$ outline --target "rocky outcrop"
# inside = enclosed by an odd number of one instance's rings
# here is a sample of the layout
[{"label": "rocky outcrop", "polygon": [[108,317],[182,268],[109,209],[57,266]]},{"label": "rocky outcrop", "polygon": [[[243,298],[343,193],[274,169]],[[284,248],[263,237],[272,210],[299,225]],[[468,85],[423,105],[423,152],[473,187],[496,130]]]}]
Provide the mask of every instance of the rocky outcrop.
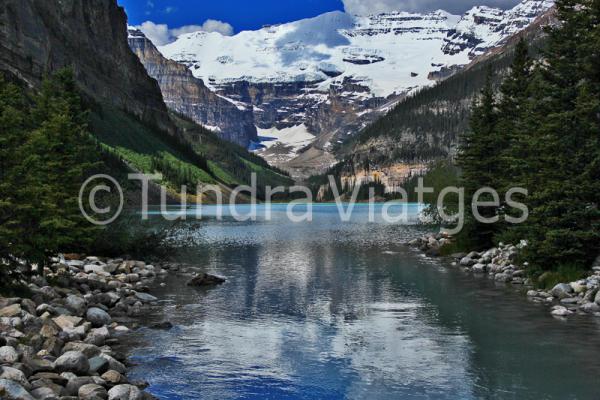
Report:
[{"label": "rocky outcrop", "polygon": [[[27,285],[32,298],[5,298],[0,296],[0,319],[0,398],[22,400],[72,398],[86,400],[111,399],[149,399],[154,398],[141,390],[148,385],[144,382],[136,382],[127,377],[127,356],[117,351],[112,346],[119,344],[121,335],[131,330],[111,319],[139,316],[148,305],[159,300],[146,292],[151,281],[168,273],[164,268],[139,261],[117,259],[101,260],[96,257],[70,260],[58,257],[38,275],[34,275]],[[49,281],[57,286],[50,286]]]},{"label": "rocky outcrop", "polygon": [[503,45],[514,35],[531,25],[540,16],[552,8],[554,4],[554,0],[524,0],[513,8],[505,11],[500,9],[483,6],[477,6],[466,12],[454,29],[450,31],[445,39],[443,50],[445,54],[454,55],[467,50],[470,58],[472,59],[483,54],[490,49]]},{"label": "rocky outcrop", "polygon": [[168,108],[185,116],[215,132],[224,139],[246,147],[253,141],[257,140],[257,134],[252,107],[231,101],[219,96],[206,87],[203,81],[194,77],[191,71],[185,66],[164,57],[147,37],[140,30],[129,28],[129,45],[145,67],[149,75],[157,80]]},{"label": "rocky outcrop", "polygon": [[127,40],[126,16],[123,8],[119,7],[116,0],[5,0],[0,3],[0,69],[18,77],[34,87],[38,86],[44,76],[64,67],[71,67],[83,91],[93,98],[129,112],[145,122],[174,133],[175,129],[171,122],[158,85],[146,72],[143,66],[129,48]]}]

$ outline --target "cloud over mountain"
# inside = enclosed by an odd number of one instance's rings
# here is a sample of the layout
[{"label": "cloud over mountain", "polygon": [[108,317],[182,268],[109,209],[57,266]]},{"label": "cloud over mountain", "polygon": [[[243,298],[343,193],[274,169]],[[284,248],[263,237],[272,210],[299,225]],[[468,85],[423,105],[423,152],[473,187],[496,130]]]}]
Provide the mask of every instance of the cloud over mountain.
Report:
[{"label": "cloud over mountain", "polygon": [[229,36],[233,35],[234,31],[233,27],[228,23],[216,20],[208,19],[201,25],[188,25],[177,28],[169,28],[169,26],[165,24],[157,24],[151,21],[147,21],[138,26],[134,27],[141,30],[155,45],[160,46],[170,43],[176,40],[179,35],[198,31],[213,32],[218,32],[225,36]]},{"label": "cloud over mountain", "polygon": [[[456,14],[460,14],[476,5],[480,5],[481,0],[372,0],[368,1],[360,0],[342,0],[348,13],[359,15],[368,15],[393,11],[424,12],[434,11],[440,9]],[[486,5],[491,7],[508,8],[512,7],[518,3],[518,0],[487,0]]]}]

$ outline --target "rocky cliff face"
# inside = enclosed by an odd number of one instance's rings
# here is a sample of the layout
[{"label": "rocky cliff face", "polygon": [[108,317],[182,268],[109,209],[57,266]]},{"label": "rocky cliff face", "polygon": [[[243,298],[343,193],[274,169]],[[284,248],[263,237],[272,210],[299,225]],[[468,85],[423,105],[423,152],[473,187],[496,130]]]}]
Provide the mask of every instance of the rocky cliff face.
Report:
[{"label": "rocky cliff face", "polygon": [[161,89],[167,107],[190,118],[205,127],[216,132],[222,138],[246,147],[252,142],[257,140],[257,130],[254,124],[254,118],[252,106],[229,100],[214,93],[206,87],[203,81],[194,77],[192,73],[186,66],[165,58],[140,30],[129,28],[129,45],[144,65],[149,75],[157,80]]},{"label": "rocky cliff face", "polygon": [[150,78],[142,65],[128,47],[126,24],[127,18],[123,9],[117,5],[116,0],[2,0],[0,4],[0,70],[7,71],[34,86],[39,85],[43,76],[64,67],[72,67],[78,81],[85,93],[98,100],[110,104],[131,113],[142,120],[170,132],[175,132],[156,81]]}]

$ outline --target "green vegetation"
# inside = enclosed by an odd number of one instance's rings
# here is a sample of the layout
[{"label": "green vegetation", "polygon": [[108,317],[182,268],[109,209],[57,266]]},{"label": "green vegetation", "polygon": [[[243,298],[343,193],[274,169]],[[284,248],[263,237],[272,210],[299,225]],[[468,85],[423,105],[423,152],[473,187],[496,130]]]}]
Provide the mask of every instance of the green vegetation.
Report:
[{"label": "green vegetation", "polygon": [[44,265],[49,255],[54,254],[60,249],[67,251],[78,251],[86,248],[92,241],[97,229],[86,221],[80,213],[77,200],[80,187],[86,176],[98,168],[98,149],[87,130],[87,114],[77,93],[72,73],[63,70],[44,82],[39,93],[30,94],[17,84],[0,79],[0,124],[3,130],[0,141],[0,278],[3,286],[18,278],[21,262],[26,260]]},{"label": "green vegetation", "polygon": [[106,152],[122,160],[135,170],[145,173],[161,173],[164,179],[162,183],[178,192],[183,183],[187,184],[190,189],[195,189],[198,182],[213,184],[217,182],[206,159],[197,153],[186,143],[182,140],[146,126],[129,115],[119,110],[109,107],[96,104],[91,114],[90,123],[91,130]]},{"label": "green vegetation", "polygon": [[[550,29],[548,46],[544,53],[544,61],[533,68],[524,43],[520,45],[510,76],[505,80],[497,97],[489,96],[489,89],[485,90],[474,111],[471,129],[462,148],[461,165],[463,169],[463,184],[468,188],[484,185],[504,190],[510,187],[521,186],[529,190],[529,195],[518,200],[529,207],[530,217],[524,224],[513,225],[502,222],[484,227],[469,220],[467,228],[463,234],[478,238],[478,245],[484,246],[506,238],[523,238],[529,242],[522,257],[530,263],[532,271],[557,271],[546,275],[549,284],[557,279],[577,275],[573,272],[587,269],[598,255],[600,247],[600,211],[598,207],[600,188],[600,67],[598,56],[600,49],[600,4],[590,0],[559,0],[557,4],[560,27]],[[502,200],[500,205],[489,210],[503,221],[513,211]],[[488,144],[496,149],[493,153],[489,152]]]},{"label": "green vegetation", "polygon": [[288,173],[268,165],[266,161],[258,156],[235,144],[221,140],[218,136],[195,123],[186,117],[178,114],[171,114],[173,120],[181,130],[187,142],[191,143],[195,152],[208,160],[209,167],[214,176],[222,183],[230,187],[251,184],[250,177],[253,172],[257,174],[257,184],[260,198],[264,193],[264,187],[269,186],[290,186],[294,184]]},{"label": "green vegetation", "polygon": [[[29,89],[17,79],[10,81],[0,76],[0,199],[0,286],[10,286],[22,277],[28,263],[47,264],[50,257],[60,252],[79,253],[113,256],[126,254],[146,258],[153,255],[167,255],[168,249],[165,244],[166,231],[153,232],[124,218],[104,228],[91,225],[82,215],[78,202],[81,184],[90,176],[99,173],[107,173],[120,181],[126,192],[126,202],[139,193],[135,183],[127,182],[128,172],[162,173],[164,185],[178,192],[182,185],[188,185],[188,193],[193,193],[198,183],[217,184],[223,187],[250,183],[250,174],[256,171],[259,185],[288,186],[293,182],[285,173],[271,168],[261,159],[232,144],[225,143],[213,134],[179,117],[174,118],[183,133],[171,135],[145,125],[127,113],[95,102],[89,98],[82,99],[71,71],[62,70],[43,82],[39,92]],[[108,194],[102,199],[103,203],[116,201]],[[191,135],[196,135],[196,140],[191,140]]]}]

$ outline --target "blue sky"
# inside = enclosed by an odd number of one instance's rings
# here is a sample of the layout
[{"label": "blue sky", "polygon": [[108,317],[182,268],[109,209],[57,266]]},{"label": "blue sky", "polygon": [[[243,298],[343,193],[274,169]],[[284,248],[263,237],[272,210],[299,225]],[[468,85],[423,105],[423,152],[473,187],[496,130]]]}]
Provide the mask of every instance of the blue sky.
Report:
[{"label": "blue sky", "polygon": [[485,5],[506,8],[514,6],[520,0],[118,0],[119,4],[126,8],[130,25],[140,26],[146,35],[157,45],[162,45],[173,41],[178,35],[200,30],[215,31],[228,35],[244,30],[254,30],[268,24],[283,23],[316,16],[326,12],[338,10],[361,15],[390,11],[399,11],[424,12],[442,9],[455,14],[460,14],[476,5]]},{"label": "blue sky", "polygon": [[125,6],[131,25],[138,25],[146,21],[151,21],[158,24],[166,24],[172,27],[177,27],[194,24],[201,24],[206,20],[210,19],[227,22],[234,27],[235,32],[251,29],[257,29],[266,24],[282,23],[315,16],[332,10],[343,10],[344,6],[341,0],[201,0],[119,0],[119,4]]}]

